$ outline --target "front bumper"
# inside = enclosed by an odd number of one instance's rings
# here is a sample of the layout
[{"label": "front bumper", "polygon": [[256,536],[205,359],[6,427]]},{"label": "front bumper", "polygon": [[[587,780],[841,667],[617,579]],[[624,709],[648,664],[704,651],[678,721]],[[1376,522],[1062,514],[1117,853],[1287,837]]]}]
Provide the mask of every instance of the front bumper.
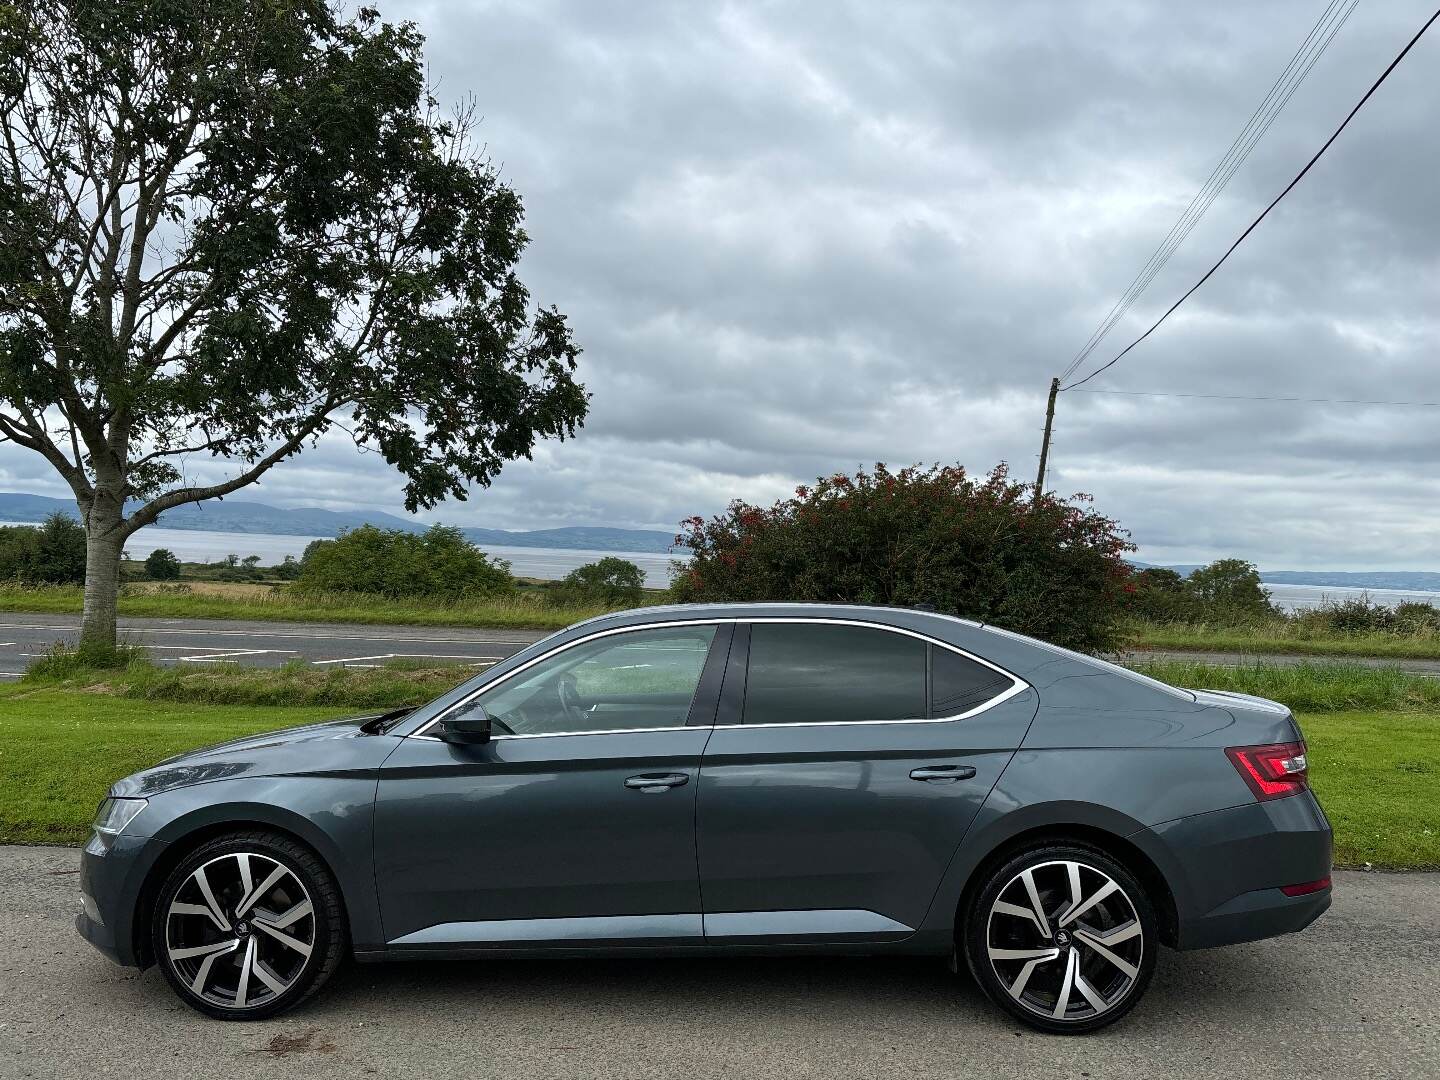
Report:
[{"label": "front bumper", "polygon": [[153,838],[130,836],[123,833],[114,838],[108,849],[101,848],[93,837],[81,853],[79,912],[76,917],[76,930],[110,960],[123,966],[144,967],[146,958],[136,948],[135,917],[149,873],[166,844]]},{"label": "front bumper", "polygon": [[1178,819],[1142,831],[1132,837],[1164,871],[1175,902],[1177,948],[1194,949],[1240,943],[1300,931],[1315,921],[1331,904],[1331,888],[1295,897],[1287,896],[1280,887],[1320,880],[1331,873],[1332,835],[1330,826],[1312,792],[1304,791],[1296,795]]}]

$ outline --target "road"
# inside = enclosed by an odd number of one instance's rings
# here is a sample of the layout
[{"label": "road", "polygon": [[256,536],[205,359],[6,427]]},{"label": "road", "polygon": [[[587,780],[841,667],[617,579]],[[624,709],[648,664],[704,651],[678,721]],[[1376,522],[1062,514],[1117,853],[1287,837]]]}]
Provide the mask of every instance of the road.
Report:
[{"label": "road", "polygon": [[1148,998],[1120,1025],[1094,1037],[1059,1038],[1030,1033],[989,1006],[970,983],[929,959],[810,958],[729,960],[431,962],[353,967],[297,1012],[270,1022],[222,1024],[204,1019],[176,1001],[156,969],[142,974],[112,966],[74,933],[78,853],[71,848],[5,848],[0,853],[0,1074],[14,1079],[109,1076],[155,1080],[231,1077],[550,1077],[913,1078],[1192,1077],[1202,1080],[1305,1076],[1440,1077],[1440,875],[1338,874],[1335,908],[1302,935],[1251,945],[1182,955],[1165,951]]},{"label": "road", "polygon": [[[239,663],[272,667],[296,660],[316,665],[377,666],[392,658],[425,658],[483,668],[537,640],[544,632],[440,627],[407,627],[221,620],[122,619],[120,639],[145,646],[160,663]],[[3,612],[0,616],[0,677],[17,678],[31,661],[58,641],[74,642],[80,625],[76,616]]]},{"label": "road", "polygon": [[[147,647],[155,661],[174,664],[227,662],[274,667],[296,659],[313,665],[375,666],[391,658],[426,658],[483,668],[543,636],[540,631],[345,624],[317,624],[262,621],[122,618],[121,639]],[[32,660],[58,641],[74,641],[80,627],[76,616],[0,612],[0,678],[18,678]],[[1121,658],[1126,663],[1150,660],[1187,660],[1215,664],[1326,662],[1325,658],[1209,652],[1136,651]],[[1440,678],[1440,660],[1346,658],[1342,661],[1374,666],[1397,666],[1413,674]]]}]

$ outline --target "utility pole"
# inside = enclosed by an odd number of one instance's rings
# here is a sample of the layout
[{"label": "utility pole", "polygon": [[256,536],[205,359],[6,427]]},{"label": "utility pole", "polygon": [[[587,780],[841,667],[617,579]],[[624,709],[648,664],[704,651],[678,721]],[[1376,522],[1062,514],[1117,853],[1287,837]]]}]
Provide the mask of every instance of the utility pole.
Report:
[{"label": "utility pole", "polygon": [[1038,473],[1034,493],[1034,501],[1038,502],[1044,489],[1048,457],[1051,439],[1056,400],[1060,387],[1059,377],[1053,378],[1049,390]]}]

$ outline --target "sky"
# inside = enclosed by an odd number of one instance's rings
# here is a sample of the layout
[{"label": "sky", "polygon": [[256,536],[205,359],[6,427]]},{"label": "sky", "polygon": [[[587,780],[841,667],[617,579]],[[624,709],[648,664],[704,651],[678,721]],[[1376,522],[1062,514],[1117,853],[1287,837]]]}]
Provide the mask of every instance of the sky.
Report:
[{"label": "sky", "polygon": [[[474,97],[489,157],[524,198],[531,244],[520,270],[537,303],[560,307],[584,349],[579,374],[594,399],[581,434],[508,466],[493,486],[421,516],[458,524],[517,529],[584,524],[673,530],[682,516],[719,513],[732,498],[767,504],[817,476],[873,463],[958,462],[979,473],[1005,461],[1019,479],[1033,480],[1049,380],[1066,366],[1194,195],[1326,5],[1320,0],[1191,4],[1115,2],[594,3],[377,0],[386,19],[414,19],[426,35],[430,77],[442,102]],[[1315,168],[1214,278],[1151,337],[1086,390],[1440,402],[1440,138],[1440,27],[1412,52]],[[1146,562],[1194,562],[1236,554],[1273,569],[1440,569],[1440,409],[1063,393],[1057,407],[1049,487],[1088,494],[1128,530]],[[1429,0],[1364,0],[1198,228],[1081,371],[1108,360],[1194,282],[1311,155],[1430,13]],[[376,454],[362,454],[339,432],[237,497],[283,505],[402,510],[402,479]],[[0,445],[0,489],[66,494],[40,459]]]}]

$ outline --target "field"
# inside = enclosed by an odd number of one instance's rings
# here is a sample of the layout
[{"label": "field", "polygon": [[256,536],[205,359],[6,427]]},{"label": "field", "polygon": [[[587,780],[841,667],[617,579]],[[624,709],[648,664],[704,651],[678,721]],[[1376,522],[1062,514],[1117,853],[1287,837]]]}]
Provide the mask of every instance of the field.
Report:
[{"label": "field", "polygon": [[[100,672],[57,664],[0,691],[0,842],[82,842],[99,799],[112,780],[182,750],[238,736],[361,711],[414,703],[435,695],[469,672],[462,669],[389,667],[369,670],[337,669],[322,673],[299,667],[267,671],[234,667],[187,669],[156,668],[141,660],[120,671]],[[1436,682],[1381,669],[1312,665],[1295,668],[1213,668],[1187,664],[1155,669],[1155,673],[1187,685],[1261,693],[1293,704],[1310,745],[1313,783],[1335,827],[1337,863],[1392,868],[1440,868],[1440,826],[1433,809],[1440,804],[1440,697]]]}]

